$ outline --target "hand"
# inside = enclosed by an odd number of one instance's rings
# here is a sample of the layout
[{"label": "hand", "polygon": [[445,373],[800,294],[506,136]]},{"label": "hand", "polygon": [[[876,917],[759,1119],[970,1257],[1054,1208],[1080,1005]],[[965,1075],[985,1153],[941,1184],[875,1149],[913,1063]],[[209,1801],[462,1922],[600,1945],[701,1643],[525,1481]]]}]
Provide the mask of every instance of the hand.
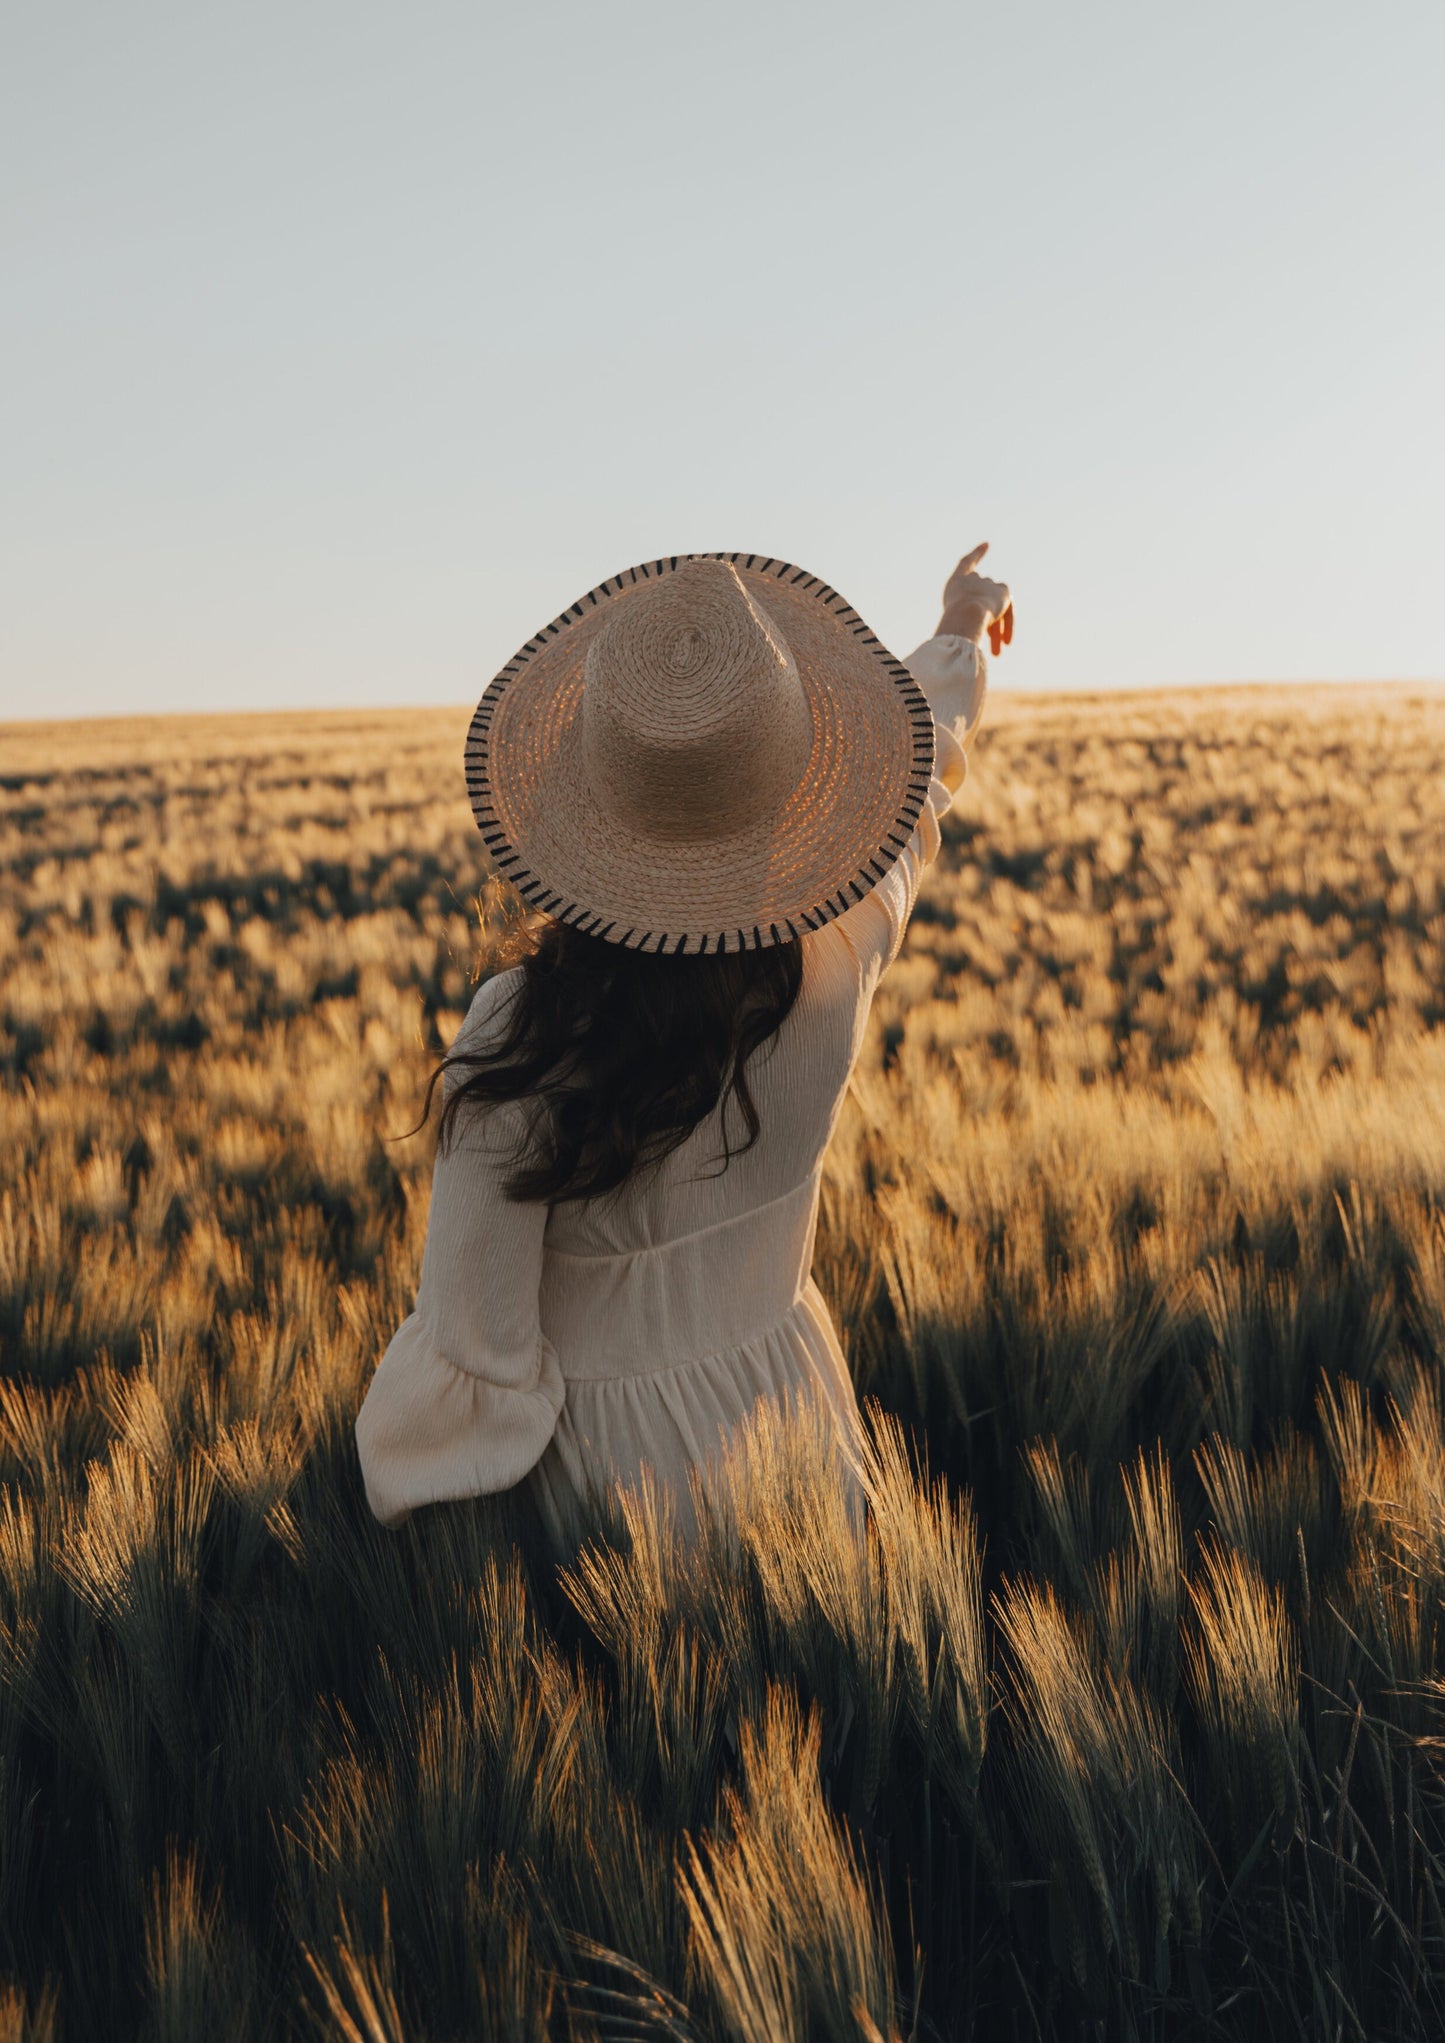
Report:
[{"label": "hand", "polygon": [[943,612],[936,634],[958,634],[979,643],[987,630],[992,652],[997,657],[1003,646],[1011,643],[1014,619],[1013,599],[1007,584],[990,580],[974,571],[988,549],[988,542],[982,542],[964,556],[947,581],[943,595]]}]

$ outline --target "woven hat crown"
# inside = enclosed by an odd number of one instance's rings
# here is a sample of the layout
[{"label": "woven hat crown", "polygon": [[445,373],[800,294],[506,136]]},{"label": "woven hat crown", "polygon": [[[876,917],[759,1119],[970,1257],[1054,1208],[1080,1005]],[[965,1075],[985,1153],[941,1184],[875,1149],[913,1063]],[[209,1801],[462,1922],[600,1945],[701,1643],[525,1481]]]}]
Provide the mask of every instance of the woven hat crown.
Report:
[{"label": "woven hat crown", "polygon": [[621,825],[653,839],[700,839],[731,835],[779,814],[808,769],[814,727],[806,693],[785,636],[726,561],[692,560],[639,593],[602,628],[588,648],[581,705],[581,757],[594,797]]}]

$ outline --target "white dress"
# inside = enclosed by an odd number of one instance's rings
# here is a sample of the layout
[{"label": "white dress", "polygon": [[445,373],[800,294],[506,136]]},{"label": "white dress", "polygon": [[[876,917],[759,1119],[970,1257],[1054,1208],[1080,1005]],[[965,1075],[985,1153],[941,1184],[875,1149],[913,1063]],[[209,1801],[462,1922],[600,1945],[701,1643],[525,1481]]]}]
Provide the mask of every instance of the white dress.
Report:
[{"label": "white dress", "polygon": [[[963,782],[986,691],[986,661],[972,642],[951,635],[926,641],[907,662],[930,702],[937,726],[935,776],[910,843],[882,882],[840,918],[801,939],[805,968],[798,1002],[779,1031],[747,1067],[762,1126],[755,1144],[718,1173],[719,1123],[714,1111],[673,1154],[602,1201],[514,1203],[501,1190],[524,1112],[519,1102],[461,1119],[450,1149],[436,1159],[417,1306],[395,1333],[369,1385],[354,1425],[368,1504],[380,1523],[396,1529],[417,1505],[499,1491],[526,1480],[557,1545],[564,1545],[578,1498],[611,1480],[634,1480],[645,1464],[674,1485],[680,1525],[690,1522],[686,1472],[720,1447],[758,1399],[816,1385],[846,1427],[856,1422],[856,1404],[842,1349],[811,1270],[822,1161],[856,1060],[878,976],[897,953],[924,868],[939,852],[939,820]],[[453,1047],[484,1044],[516,975],[502,972],[480,987]]]}]

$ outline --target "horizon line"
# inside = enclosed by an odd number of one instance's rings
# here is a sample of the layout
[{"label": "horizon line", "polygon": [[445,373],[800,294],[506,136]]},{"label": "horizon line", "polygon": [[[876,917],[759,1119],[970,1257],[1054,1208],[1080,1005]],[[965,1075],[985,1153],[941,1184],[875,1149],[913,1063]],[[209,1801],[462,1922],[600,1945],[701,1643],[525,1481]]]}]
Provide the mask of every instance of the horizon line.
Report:
[{"label": "horizon line", "polygon": [[[85,724],[108,726],[143,722],[284,719],[437,713],[474,710],[480,698],[365,703],[317,703],[287,706],[141,709],[102,712],[78,711],[0,718],[0,730],[34,731]],[[1116,698],[1237,690],[1261,691],[1307,689],[1350,690],[1445,689],[1445,674],[1432,677],[1387,677],[1332,679],[1305,676],[1268,680],[1246,679],[1130,683],[1106,689],[1083,687],[1017,687],[995,676],[995,665],[990,663],[990,693],[1030,702],[1071,699],[1100,701]]]}]

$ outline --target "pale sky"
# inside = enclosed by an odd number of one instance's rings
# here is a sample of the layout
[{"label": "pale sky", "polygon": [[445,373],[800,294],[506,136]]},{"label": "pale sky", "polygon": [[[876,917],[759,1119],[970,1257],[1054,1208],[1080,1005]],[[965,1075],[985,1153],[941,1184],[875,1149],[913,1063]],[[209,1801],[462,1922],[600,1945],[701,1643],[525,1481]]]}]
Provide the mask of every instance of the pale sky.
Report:
[{"label": "pale sky", "polygon": [[0,27],[0,716],[472,700],[519,643],[596,581],[647,556],[730,547],[781,555],[831,580],[901,655],[930,631],[947,568],[977,538],[1017,593],[1018,632],[994,679],[1029,690],[1245,679],[1445,678],[1445,6],[1438,0],[1165,0],[960,4],[960,0],[509,1],[508,5],[316,0],[7,0]]}]

